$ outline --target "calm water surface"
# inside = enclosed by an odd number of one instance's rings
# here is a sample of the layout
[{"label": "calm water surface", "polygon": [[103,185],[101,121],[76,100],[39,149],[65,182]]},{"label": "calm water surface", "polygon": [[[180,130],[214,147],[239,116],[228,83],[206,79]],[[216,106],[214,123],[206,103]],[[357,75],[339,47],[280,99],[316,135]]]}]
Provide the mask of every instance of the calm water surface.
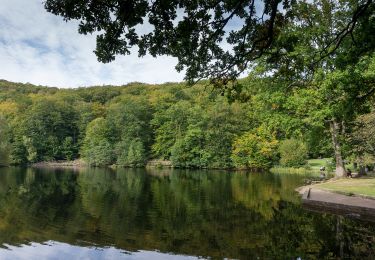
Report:
[{"label": "calm water surface", "polygon": [[216,171],[138,170],[121,170],[87,169],[75,170],[2,168],[0,174],[0,259],[167,259],[224,258],[247,259],[326,259],[347,258],[365,259],[374,257],[375,228],[374,224],[327,214],[309,212],[301,207],[300,199],[294,189],[305,181],[306,176],[292,175],[236,173]]}]

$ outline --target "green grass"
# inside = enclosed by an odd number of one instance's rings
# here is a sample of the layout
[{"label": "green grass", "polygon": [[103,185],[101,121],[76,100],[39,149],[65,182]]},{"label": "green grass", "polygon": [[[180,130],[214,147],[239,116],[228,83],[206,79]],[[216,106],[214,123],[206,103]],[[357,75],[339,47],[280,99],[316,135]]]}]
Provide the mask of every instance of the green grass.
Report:
[{"label": "green grass", "polygon": [[320,173],[320,167],[324,166],[325,167],[327,172],[328,168],[327,170],[327,164],[332,160],[328,158],[325,158],[321,159],[309,159],[306,166],[297,168],[291,167],[276,166],[271,169],[270,171],[274,173],[287,174],[308,174],[319,175]]},{"label": "green grass", "polygon": [[[276,166],[271,169],[270,171],[274,173],[299,174],[320,174],[320,169],[321,167],[325,167],[326,171],[325,172],[330,174],[334,171],[335,167],[335,165],[332,159],[330,158],[323,158],[321,159],[312,159],[308,160],[306,166],[297,168],[291,167]],[[355,171],[352,164],[347,164],[345,169],[351,169],[353,173]]]},{"label": "green grass", "polygon": [[309,169],[302,167],[298,168],[286,167],[277,166],[272,168],[269,170],[273,173],[286,174],[310,174],[317,175],[319,174],[319,170],[313,169]]},{"label": "green grass", "polygon": [[[326,171],[330,169],[327,169],[328,166],[331,165],[333,171],[335,167],[334,162],[331,158],[324,158],[322,159],[312,159],[308,160],[308,164],[309,168],[319,170],[322,166],[326,167]],[[345,165],[346,169],[348,169],[352,170],[353,173],[355,170],[352,163]]]},{"label": "green grass", "polygon": [[327,166],[327,162],[329,162],[332,160],[328,158],[324,158],[322,159],[312,159],[308,160],[308,166],[312,169],[314,169],[319,170],[321,166],[322,167],[326,167]]},{"label": "green grass", "polygon": [[314,187],[326,190],[340,193],[344,194],[353,195],[351,194],[357,195],[375,197],[375,178],[360,178],[356,179],[350,178],[344,178],[346,179],[341,179],[330,181],[325,183],[319,184],[314,185]]}]

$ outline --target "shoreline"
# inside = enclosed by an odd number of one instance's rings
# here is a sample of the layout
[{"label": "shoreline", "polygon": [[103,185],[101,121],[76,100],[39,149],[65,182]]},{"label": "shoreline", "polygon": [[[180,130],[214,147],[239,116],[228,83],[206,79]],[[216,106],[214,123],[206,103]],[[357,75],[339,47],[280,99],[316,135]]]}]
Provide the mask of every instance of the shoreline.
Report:
[{"label": "shoreline", "polygon": [[46,161],[30,164],[29,166],[33,168],[49,168],[47,167],[56,168],[84,168],[89,167],[87,163],[80,159],[76,159],[78,160],[68,161],[56,161],[46,162]]},{"label": "shoreline", "polygon": [[[221,170],[239,172],[270,172],[276,174],[299,174],[314,175],[319,174],[319,170],[313,169],[282,167],[277,166],[266,170],[258,169],[237,168],[233,167],[234,168],[206,167],[199,168],[181,167],[177,167],[173,166],[171,161],[167,160],[154,159],[150,159],[144,166],[135,167],[129,166],[110,165],[102,166],[91,166],[82,159],[77,159],[72,161],[43,161],[26,165],[24,166],[35,168],[86,168],[90,167],[97,168],[109,168],[113,169],[120,168],[148,168],[171,169],[181,169],[204,170]],[[11,165],[14,166],[21,166],[19,165]]]},{"label": "shoreline", "polygon": [[295,190],[301,195],[302,205],[305,209],[316,212],[323,213],[329,213],[362,220],[367,221],[375,222],[375,197],[356,194],[349,194],[342,192],[335,192],[319,188],[316,184],[311,185],[301,186]]}]

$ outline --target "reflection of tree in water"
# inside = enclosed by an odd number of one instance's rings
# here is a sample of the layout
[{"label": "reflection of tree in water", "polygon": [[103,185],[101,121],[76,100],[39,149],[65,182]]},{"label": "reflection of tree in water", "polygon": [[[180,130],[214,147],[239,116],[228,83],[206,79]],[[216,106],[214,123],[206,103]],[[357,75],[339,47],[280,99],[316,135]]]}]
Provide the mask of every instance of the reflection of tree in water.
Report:
[{"label": "reflection of tree in water", "polygon": [[352,256],[364,258],[373,252],[371,245],[374,241],[374,227],[363,223],[362,224],[346,219],[338,220],[335,216],[309,213],[302,209],[293,190],[301,181],[301,177],[266,174],[229,173],[206,171],[174,171],[148,174],[143,170],[120,170],[116,171],[99,169],[82,170],[79,174],[68,171],[55,171],[8,169],[0,173],[0,244],[21,244],[30,241],[40,242],[52,240],[81,245],[85,241],[101,246],[113,245],[126,250],[154,250],[204,256],[242,258],[295,258],[299,256],[306,258],[324,258],[344,256]]},{"label": "reflection of tree in water", "polygon": [[301,178],[295,178],[295,176],[283,176],[283,178],[279,175],[270,174],[264,173],[260,174],[252,173],[242,173],[244,172],[235,174],[231,179],[232,191],[234,200],[238,201],[248,208],[254,210],[263,216],[267,220],[272,219],[275,213],[279,208],[281,200],[298,203],[299,199],[295,196],[293,188],[299,184]]},{"label": "reflection of tree in water", "polygon": [[241,202],[244,206],[257,212],[262,215],[265,219],[269,220],[274,216],[274,211],[278,209],[278,205],[281,199],[281,196],[279,192],[281,183],[279,179],[271,175],[247,174],[243,173],[241,174],[236,174],[232,179],[232,188],[233,196],[236,201]]},{"label": "reflection of tree in water", "polygon": [[[145,209],[149,199],[146,190],[147,183],[143,172],[133,172],[119,171],[116,175],[116,172],[108,170],[104,171],[99,169],[93,169],[79,177],[78,182],[80,186],[80,192],[82,207],[84,212],[89,215],[85,222],[87,228],[85,229],[86,233],[91,233],[101,231],[105,234],[113,237],[120,244],[123,237],[127,236],[131,237],[138,233],[140,228],[147,226],[147,219],[142,218],[145,214]],[[86,231],[91,230],[91,232]],[[132,240],[132,238],[127,239]]]},{"label": "reflection of tree in water", "polygon": [[12,243],[16,244],[35,239],[38,241],[44,237],[40,232],[35,232],[38,230],[50,230],[55,224],[59,225],[65,221],[70,214],[69,210],[74,206],[76,189],[75,185],[77,176],[73,174],[66,175],[58,171],[54,174],[37,170],[25,169],[14,172],[12,171],[1,174],[0,203],[0,214],[2,226],[0,239],[1,243]]}]

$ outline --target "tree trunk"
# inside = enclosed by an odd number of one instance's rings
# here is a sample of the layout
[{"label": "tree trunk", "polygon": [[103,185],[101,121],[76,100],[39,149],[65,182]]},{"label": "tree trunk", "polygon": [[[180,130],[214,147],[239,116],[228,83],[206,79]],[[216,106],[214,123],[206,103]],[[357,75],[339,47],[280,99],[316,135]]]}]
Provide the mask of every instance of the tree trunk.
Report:
[{"label": "tree trunk", "polygon": [[366,175],[365,168],[366,167],[362,165],[359,167],[359,171],[358,176],[362,176]]},{"label": "tree trunk", "polygon": [[338,122],[334,119],[330,122],[330,127],[332,139],[333,146],[335,154],[336,170],[336,177],[342,177],[346,176],[345,164],[344,163],[342,156],[341,146],[339,142],[338,138],[340,127]]},{"label": "tree trunk", "polygon": [[343,219],[343,216],[337,216],[336,229],[336,243],[339,249],[339,253],[340,259],[344,259],[344,239],[342,223]]}]

